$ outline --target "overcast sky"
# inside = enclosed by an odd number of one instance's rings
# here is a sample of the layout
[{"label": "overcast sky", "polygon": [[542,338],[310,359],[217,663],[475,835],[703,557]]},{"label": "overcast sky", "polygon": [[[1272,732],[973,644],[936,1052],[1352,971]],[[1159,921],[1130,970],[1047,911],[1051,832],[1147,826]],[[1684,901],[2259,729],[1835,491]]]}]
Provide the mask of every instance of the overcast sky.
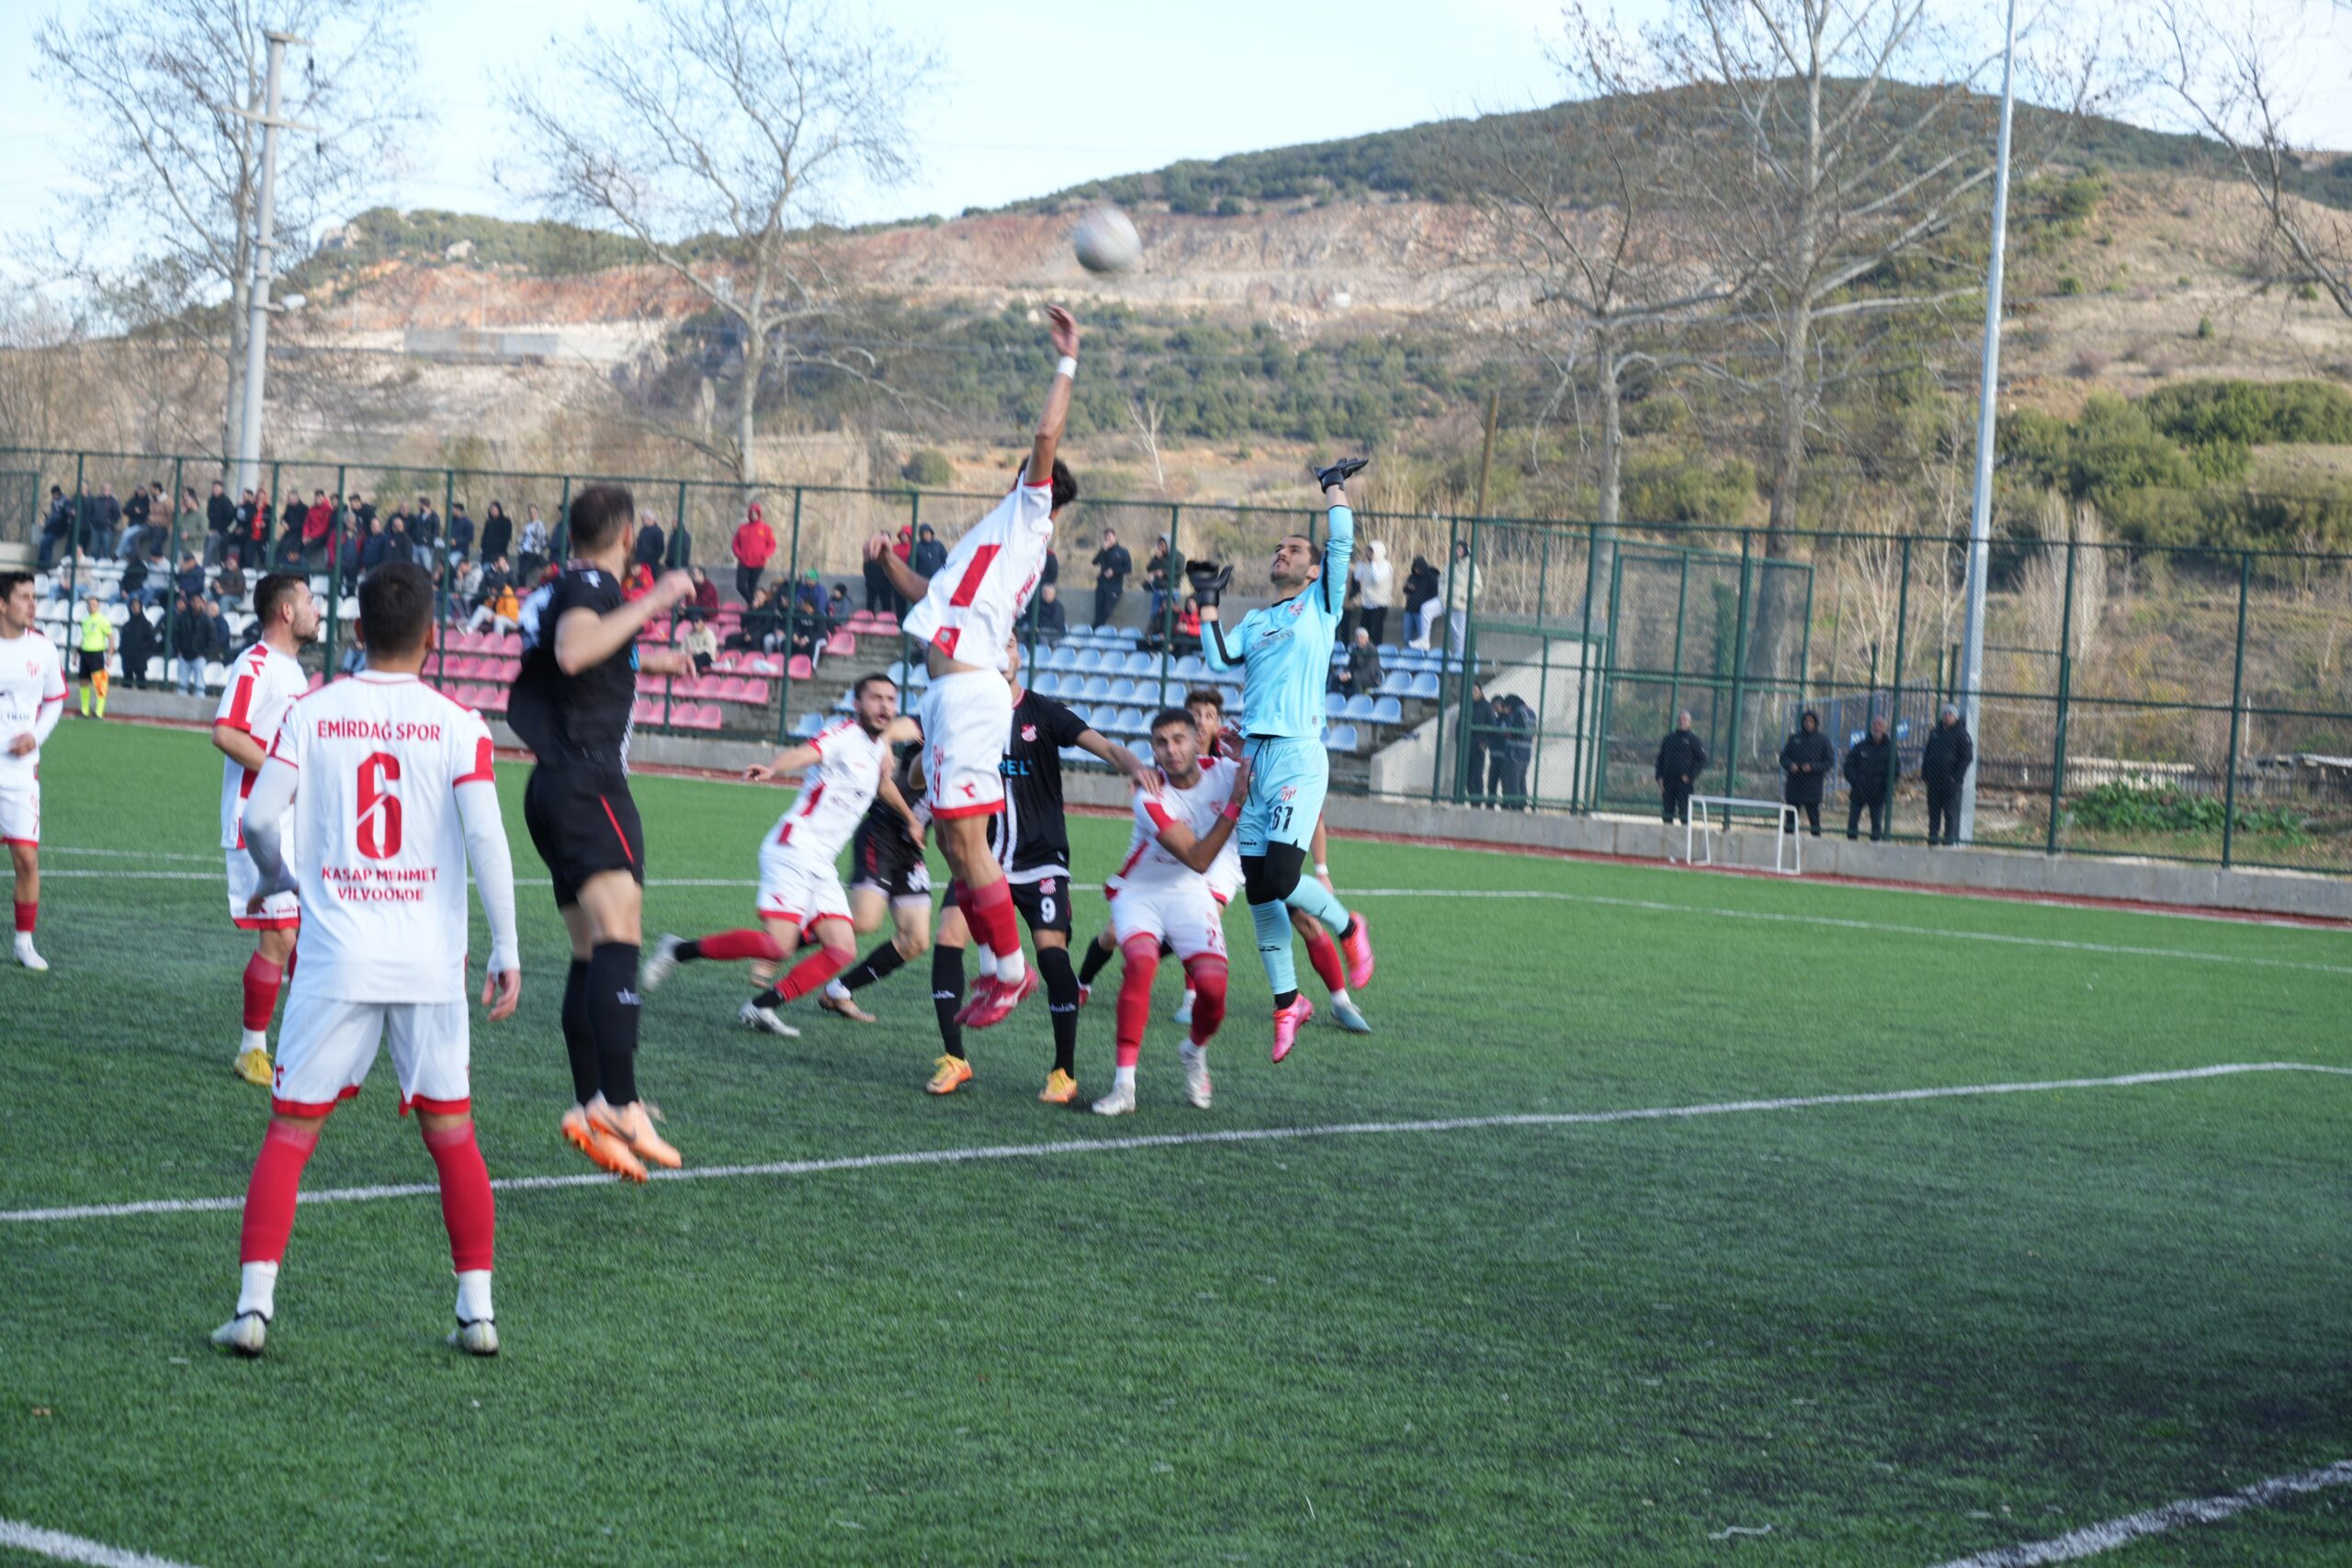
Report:
[{"label": "overcast sky", "polygon": [[[1543,48],[1557,28],[1557,0],[1188,0],[1184,6],[1112,5],[1079,8],[994,0],[871,0],[876,16],[937,48],[947,75],[916,117],[922,170],[912,186],[850,197],[851,221],[960,211],[1169,162],[1340,137],[1493,107],[1522,107],[1562,96]],[[626,0],[419,0],[414,29],[420,63],[414,86],[438,112],[383,194],[392,205],[497,212],[510,209],[490,175],[501,123],[492,72],[541,51],[550,35],[593,19],[620,22],[634,7]],[[86,0],[0,0],[0,237],[26,229],[68,180],[61,157],[71,130],[45,98],[28,39],[38,16],[53,6],[73,18]],[[2327,146],[2352,146],[2352,23],[2322,7],[2307,59],[2312,73],[2301,134]],[[1056,114],[1003,113],[1010,96],[1041,96]],[[1619,0],[1620,18],[1630,24],[1657,10],[1664,0]],[[2295,0],[2251,0],[2282,13]],[[2040,0],[2064,11],[2073,0]]]}]

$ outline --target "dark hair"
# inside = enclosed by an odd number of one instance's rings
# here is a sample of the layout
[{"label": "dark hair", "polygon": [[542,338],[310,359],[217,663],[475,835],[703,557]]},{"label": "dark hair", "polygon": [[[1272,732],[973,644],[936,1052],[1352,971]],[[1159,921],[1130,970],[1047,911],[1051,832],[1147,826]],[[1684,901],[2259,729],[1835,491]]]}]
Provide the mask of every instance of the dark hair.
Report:
[{"label": "dark hair", "polygon": [[1161,728],[1171,725],[1182,726],[1188,733],[1193,730],[1193,722],[1187,709],[1170,706],[1160,709],[1153,716],[1149,728],[1151,733],[1155,734]]},{"label": "dark hair", "polygon": [[34,581],[34,573],[19,570],[0,571],[0,599],[5,599],[12,595],[19,585]]},{"label": "dark hair", "polygon": [[1221,692],[1215,688],[1203,687],[1193,689],[1187,693],[1184,700],[1187,710],[1197,705],[1208,705],[1222,716],[1224,708]]},{"label": "dark hair", "polygon": [[272,573],[263,577],[254,590],[252,604],[261,630],[266,630],[283,603],[303,584],[303,577],[290,573]]},{"label": "dark hair", "polygon": [[424,570],[412,562],[395,562],[379,566],[362,581],[359,592],[359,618],[363,642],[370,656],[398,658],[418,651],[430,627],[434,612],[434,587]]},{"label": "dark hair", "polygon": [[1051,475],[1052,484],[1052,511],[1059,512],[1079,495],[1078,482],[1069,467],[1057,457],[1054,463]]},{"label": "dark hair", "polygon": [[603,484],[588,486],[572,497],[567,516],[573,552],[582,554],[602,549],[619,536],[624,527],[635,518],[637,510],[631,492],[625,487]]},{"label": "dark hair", "polygon": [[890,685],[895,688],[898,682],[883,671],[874,671],[861,676],[852,687],[853,700],[861,701],[867,686],[878,683]]}]

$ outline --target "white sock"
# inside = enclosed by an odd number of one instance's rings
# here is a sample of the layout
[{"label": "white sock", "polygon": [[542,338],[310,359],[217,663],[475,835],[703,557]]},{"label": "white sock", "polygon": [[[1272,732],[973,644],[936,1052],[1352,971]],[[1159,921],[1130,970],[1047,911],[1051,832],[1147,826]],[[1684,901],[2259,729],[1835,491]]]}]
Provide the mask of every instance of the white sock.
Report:
[{"label": "white sock", "polygon": [[837,978],[828,982],[824,989],[824,996],[837,1001],[846,1001],[852,998],[853,992]]},{"label": "white sock", "polygon": [[1193,1006],[1196,999],[1196,991],[1192,987],[1187,986],[1182,994],[1182,1009],[1190,1010]]},{"label": "white sock", "polygon": [[983,943],[976,943],[979,976],[984,979],[996,979],[999,974],[999,962],[992,950]]},{"label": "white sock", "polygon": [[995,976],[1001,985],[1016,987],[1024,980],[1026,973],[1025,956],[1016,946],[1011,953],[995,958]]},{"label": "white sock", "polygon": [[1114,1091],[1124,1091],[1132,1094],[1135,1088],[1136,1067],[1131,1066],[1114,1067]]},{"label": "white sock", "polygon": [[274,1290],[280,1266],[276,1262],[246,1262],[242,1267],[241,1289],[235,1314],[241,1316],[250,1313],[256,1314],[266,1320],[274,1315]]},{"label": "white sock", "polygon": [[242,1032],[241,1053],[258,1050],[266,1053],[267,1048],[267,1036],[266,1031],[244,1029]]},{"label": "white sock", "polygon": [[456,1275],[458,1285],[456,1314],[460,1322],[468,1323],[494,1319],[492,1298],[492,1270],[459,1270]]},{"label": "white sock", "polygon": [[1330,1000],[1335,1007],[1350,1005],[1351,999],[1345,987],[1330,991]]}]

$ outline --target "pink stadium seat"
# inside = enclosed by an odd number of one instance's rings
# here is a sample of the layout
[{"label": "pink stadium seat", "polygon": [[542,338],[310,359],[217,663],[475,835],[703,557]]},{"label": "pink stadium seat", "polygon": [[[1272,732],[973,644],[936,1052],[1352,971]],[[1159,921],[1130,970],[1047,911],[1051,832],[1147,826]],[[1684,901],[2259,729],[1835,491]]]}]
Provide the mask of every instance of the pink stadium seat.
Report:
[{"label": "pink stadium seat", "polygon": [[854,656],[856,645],[854,636],[848,628],[834,631],[828,638],[825,647],[826,653],[835,656]]},{"label": "pink stadium seat", "polygon": [[814,667],[808,657],[796,655],[789,660],[788,668],[789,678],[797,681],[813,680]]},{"label": "pink stadium seat", "polygon": [[701,730],[717,731],[722,728],[722,716],[717,704],[704,704],[695,708],[687,727]]}]

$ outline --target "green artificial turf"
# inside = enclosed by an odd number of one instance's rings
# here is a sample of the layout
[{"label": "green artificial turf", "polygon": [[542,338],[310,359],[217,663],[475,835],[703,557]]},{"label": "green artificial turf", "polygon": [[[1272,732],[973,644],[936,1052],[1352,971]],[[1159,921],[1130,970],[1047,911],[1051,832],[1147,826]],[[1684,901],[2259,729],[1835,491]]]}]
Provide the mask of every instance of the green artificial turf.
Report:
[{"label": "green artificial turf", "polygon": [[[0,1517],[186,1562],[1323,1562],[1927,1564],[2352,1457],[2352,1077],[2272,1073],[2112,1088],[1577,1124],[1351,1134],[500,1194],[498,1359],[453,1356],[447,1247],[429,1196],[302,1208],[263,1361],[224,1359],[204,1342],[236,1295],[233,1211],[0,1224]],[[1210,1113],[1182,1105],[1167,965],[1134,1118],[1110,1123],[1035,1102],[1050,1053],[1042,1001],[970,1043],[978,1080],[945,1100],[921,1092],[937,1049],[922,963],[865,994],[882,1021],[862,1029],[797,1008],[797,1042],[741,1032],[740,967],[687,968],[647,1004],[639,1075],[691,1168],[1224,1130],[1569,1112],[2116,1075],[2274,1059],[2351,1067],[2352,939],[2293,930],[1343,841],[1332,858],[1380,947],[1368,1040],[1317,1026],[1274,1068],[1245,910],[1229,914],[1236,986]],[[218,761],[199,733],[73,724],[44,756],[47,976],[0,970],[0,1210],[241,1194],[266,1100],[230,1076],[246,939],[228,926],[216,844]],[[521,765],[502,770],[523,896],[526,999],[515,1021],[474,1025],[475,1110],[494,1177],[583,1171],[553,1128],[570,1090],[556,1020],[564,941],[519,819]],[[650,932],[747,924],[755,847],[785,792],[647,777]],[[2337,1490],[2113,1551],[2102,1564],[2321,1564],[2352,1561],[2352,1495]],[[387,1065],[330,1123],[307,1188],[431,1180]],[[1080,1084],[1107,1089],[1115,967],[1082,1019]],[[1073,821],[1081,884],[1115,864],[1124,821]],[[1091,895],[1077,906],[1081,943],[1103,919]]]}]

